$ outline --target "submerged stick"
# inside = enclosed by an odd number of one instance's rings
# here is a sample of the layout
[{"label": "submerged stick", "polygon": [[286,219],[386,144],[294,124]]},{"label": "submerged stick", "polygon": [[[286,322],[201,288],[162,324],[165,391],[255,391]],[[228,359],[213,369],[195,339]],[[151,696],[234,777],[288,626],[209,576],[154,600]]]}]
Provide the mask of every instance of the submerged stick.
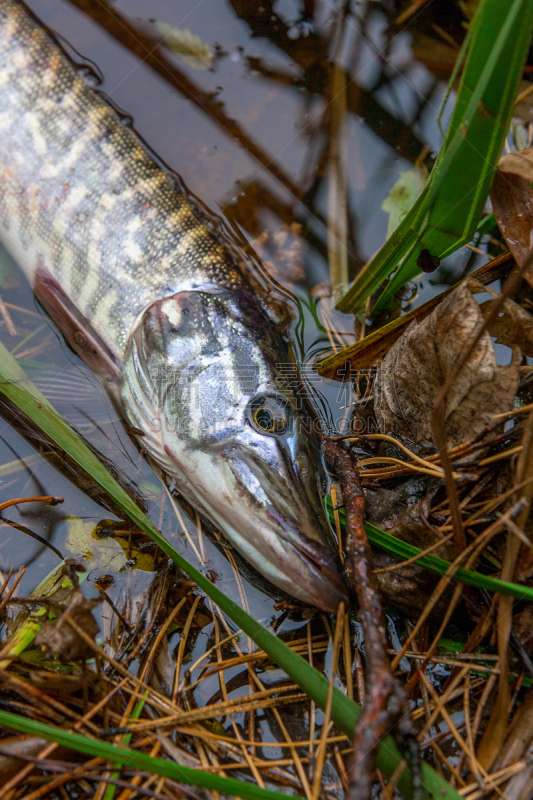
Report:
[{"label": "submerged stick", "polygon": [[350,777],[349,800],[365,800],[371,797],[372,779],[379,744],[388,733],[399,739],[404,750],[408,746],[413,776],[413,796],[418,799],[424,795],[420,775],[420,764],[414,729],[409,713],[408,696],[392,674],[388,658],[386,636],[380,599],[372,574],[371,551],[364,524],[365,499],[353,456],[336,442],[326,438],[325,443],[325,456],[328,467],[337,474],[343,493],[346,521],[346,550],[351,572],[351,581],[358,600],[359,614],[365,637],[366,665],[365,674],[366,696],[361,715],[355,730],[353,741],[353,760]]},{"label": "submerged stick", "polygon": [[55,496],[36,496],[38,497],[16,498],[0,504],[0,513],[7,508],[16,505],[29,502],[44,502],[53,506],[64,502],[63,498]]}]

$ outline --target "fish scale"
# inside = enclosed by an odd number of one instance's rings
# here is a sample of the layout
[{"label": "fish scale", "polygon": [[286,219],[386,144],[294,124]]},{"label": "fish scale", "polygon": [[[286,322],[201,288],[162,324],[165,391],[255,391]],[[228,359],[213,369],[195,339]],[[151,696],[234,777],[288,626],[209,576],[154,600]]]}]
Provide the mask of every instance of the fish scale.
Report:
[{"label": "fish scale", "polygon": [[2,238],[31,280],[40,263],[44,263],[90,322],[103,331],[106,343],[121,358],[133,321],[148,303],[185,288],[191,289],[212,284],[234,290],[243,284],[243,276],[174,182],[147,153],[132,130],[125,126],[115,111],[89,86],[19,3],[8,0],[0,5],[0,85],[2,89],[2,107],[0,112],[1,168],[6,177],[0,186],[0,224],[3,229]]},{"label": "fish scale", "polygon": [[286,346],[242,273],[191,202],[149,154],[135,133],[81,76],[56,43],[19,0],[2,0],[0,7],[0,238],[26,273],[36,295],[72,347],[103,382],[143,448],[164,471],[170,484],[210,520],[248,561],[277,587],[299,599],[333,612],[347,596],[320,496],[324,480],[319,443],[302,398],[294,387]]}]

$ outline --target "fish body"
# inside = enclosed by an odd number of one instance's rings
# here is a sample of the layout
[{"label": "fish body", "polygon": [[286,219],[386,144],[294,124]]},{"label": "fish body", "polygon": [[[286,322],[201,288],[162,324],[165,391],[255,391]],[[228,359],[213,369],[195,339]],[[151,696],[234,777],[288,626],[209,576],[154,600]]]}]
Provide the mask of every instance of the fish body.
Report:
[{"label": "fish body", "polygon": [[83,79],[52,38],[18,0],[3,0],[0,6],[0,237],[23,269],[41,303],[60,328],[71,346],[101,378],[133,429],[142,434],[142,444],[187,499],[217,525],[239,551],[274,584],[297,598],[334,611],[345,596],[319,497],[321,466],[318,444],[297,394],[284,384],[280,372],[289,361],[284,343],[240,270],[187,197],[147,151],[135,133]]}]

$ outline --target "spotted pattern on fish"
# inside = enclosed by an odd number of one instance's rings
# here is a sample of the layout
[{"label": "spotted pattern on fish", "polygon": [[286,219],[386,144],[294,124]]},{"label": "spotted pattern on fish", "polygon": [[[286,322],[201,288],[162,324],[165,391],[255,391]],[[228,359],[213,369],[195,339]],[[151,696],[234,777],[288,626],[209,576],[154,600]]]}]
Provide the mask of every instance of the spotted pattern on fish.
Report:
[{"label": "spotted pattern on fish", "polygon": [[239,270],[172,178],[159,167],[134,134],[59,52],[56,44],[16,0],[3,0],[0,6],[0,135],[2,142],[0,149],[0,234],[31,280],[43,263],[112,350],[121,359],[133,321],[148,303],[183,289],[213,285],[236,290],[244,284]]}]

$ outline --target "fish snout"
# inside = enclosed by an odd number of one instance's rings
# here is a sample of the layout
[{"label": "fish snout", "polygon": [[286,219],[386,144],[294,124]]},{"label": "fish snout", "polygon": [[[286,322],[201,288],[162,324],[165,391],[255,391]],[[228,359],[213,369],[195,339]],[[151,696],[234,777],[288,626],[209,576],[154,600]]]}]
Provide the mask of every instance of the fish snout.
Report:
[{"label": "fish snout", "polygon": [[[349,593],[338,558],[326,542],[322,547],[306,540],[305,536],[300,535],[299,539],[293,544],[296,557],[295,564],[299,563],[294,572],[292,593],[300,599],[311,604],[324,611],[333,613],[337,612],[339,605],[342,601],[347,609],[349,602]],[[303,569],[302,563],[306,565]]]},{"label": "fish snout", "polygon": [[240,553],[261,573],[290,596],[328,612],[336,612],[340,602],[348,603],[348,590],[342,574],[342,568],[320,500],[317,484],[312,488],[314,481],[302,482],[294,471],[287,470],[281,461],[273,461],[268,466],[265,459],[259,462],[240,451],[232,453],[229,463],[234,483],[227,496],[235,499],[226,506],[227,518],[222,526]]}]

